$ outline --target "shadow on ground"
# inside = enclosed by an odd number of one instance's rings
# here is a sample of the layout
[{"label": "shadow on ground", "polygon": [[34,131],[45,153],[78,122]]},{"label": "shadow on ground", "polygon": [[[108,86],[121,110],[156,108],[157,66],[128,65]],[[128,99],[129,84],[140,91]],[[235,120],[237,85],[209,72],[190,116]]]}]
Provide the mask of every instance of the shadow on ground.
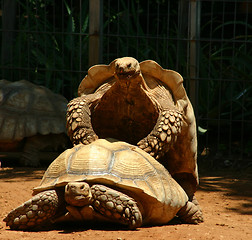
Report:
[{"label": "shadow on ground", "polygon": [[207,167],[202,164],[199,164],[200,182],[199,190],[206,192],[222,192],[224,197],[232,201],[232,200],[237,201],[237,208],[227,208],[227,209],[235,211],[238,213],[243,214],[252,215],[252,167],[244,168],[223,168],[219,167],[213,168]]},{"label": "shadow on ground", "polygon": [[46,169],[47,168],[37,168],[19,167],[6,167],[0,169],[0,181],[8,182],[19,181],[31,181],[37,179],[41,179]]}]

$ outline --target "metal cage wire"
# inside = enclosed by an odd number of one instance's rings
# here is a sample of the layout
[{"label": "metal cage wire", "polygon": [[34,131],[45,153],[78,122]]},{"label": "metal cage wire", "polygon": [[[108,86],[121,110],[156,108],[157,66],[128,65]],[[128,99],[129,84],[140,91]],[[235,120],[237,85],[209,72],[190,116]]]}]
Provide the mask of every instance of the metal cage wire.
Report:
[{"label": "metal cage wire", "polygon": [[100,0],[42,1],[27,0],[23,1],[5,0],[0,4],[1,10],[1,77],[13,81],[24,79],[46,86],[66,96],[69,100],[75,96],[79,83],[86,73],[89,66],[98,63],[108,63],[117,57],[126,56],[133,56],[140,61],[150,59],[157,61],[162,67],[176,70],[184,77],[186,89],[194,107],[199,128],[199,153],[206,154],[213,159],[232,164],[251,163],[252,140],[250,134],[252,129],[251,108],[252,50],[251,45],[252,37],[252,1],[226,0],[193,0],[166,1],[158,0],[136,1],[111,0],[105,1]]}]

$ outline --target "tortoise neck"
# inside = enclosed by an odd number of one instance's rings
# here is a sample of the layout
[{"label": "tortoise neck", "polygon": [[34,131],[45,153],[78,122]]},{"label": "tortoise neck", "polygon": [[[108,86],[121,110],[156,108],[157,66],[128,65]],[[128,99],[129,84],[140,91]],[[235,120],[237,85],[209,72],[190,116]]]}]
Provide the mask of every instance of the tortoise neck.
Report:
[{"label": "tortoise neck", "polygon": [[119,87],[123,89],[127,92],[137,91],[135,90],[138,89],[142,89],[146,91],[148,90],[148,87],[144,79],[142,74],[140,73],[136,75],[129,79],[121,79],[116,75],[115,74],[116,82],[117,87]]}]

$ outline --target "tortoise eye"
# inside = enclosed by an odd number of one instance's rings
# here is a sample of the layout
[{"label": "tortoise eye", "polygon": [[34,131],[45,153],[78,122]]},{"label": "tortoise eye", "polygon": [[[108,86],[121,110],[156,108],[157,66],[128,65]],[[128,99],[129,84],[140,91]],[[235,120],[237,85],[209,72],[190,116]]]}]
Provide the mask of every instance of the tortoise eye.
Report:
[{"label": "tortoise eye", "polygon": [[131,63],[130,62],[127,66],[129,69],[131,67]]}]

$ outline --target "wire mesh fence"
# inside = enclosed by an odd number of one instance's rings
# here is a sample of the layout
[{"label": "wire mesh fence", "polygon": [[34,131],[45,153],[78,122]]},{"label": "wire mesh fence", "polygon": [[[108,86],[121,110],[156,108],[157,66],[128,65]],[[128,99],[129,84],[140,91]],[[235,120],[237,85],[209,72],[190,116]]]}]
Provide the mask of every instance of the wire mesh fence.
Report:
[{"label": "wire mesh fence", "polygon": [[[176,70],[184,77],[186,89],[195,109],[199,129],[199,152],[219,161],[224,165],[251,164],[252,152],[252,56],[252,2],[235,0],[203,0],[199,1],[181,0],[177,1],[147,0],[143,1],[123,0],[91,1],[93,6],[87,0],[57,1],[24,0],[6,0],[1,2],[1,67],[0,77],[13,81],[24,79],[46,86],[66,96],[69,100],[75,96],[79,82],[84,76],[90,64],[94,54],[100,54],[95,59],[100,63],[109,63],[117,57],[126,56],[136,57],[139,61],[150,59],[157,61],[162,67]],[[99,25],[98,30],[94,28],[91,33],[91,22]],[[100,9],[99,14],[93,14],[92,8]],[[98,45],[93,44],[97,40]]]},{"label": "wire mesh fence", "polygon": [[[1,28],[2,40],[1,69],[1,77],[14,81],[24,78],[35,83],[47,86],[57,92],[61,92],[69,98],[72,96],[80,80],[87,68],[88,56],[87,52],[88,46],[88,1],[31,1],[33,0],[21,1],[11,0],[2,2],[2,30]],[[13,11],[13,14],[8,14]]]}]

